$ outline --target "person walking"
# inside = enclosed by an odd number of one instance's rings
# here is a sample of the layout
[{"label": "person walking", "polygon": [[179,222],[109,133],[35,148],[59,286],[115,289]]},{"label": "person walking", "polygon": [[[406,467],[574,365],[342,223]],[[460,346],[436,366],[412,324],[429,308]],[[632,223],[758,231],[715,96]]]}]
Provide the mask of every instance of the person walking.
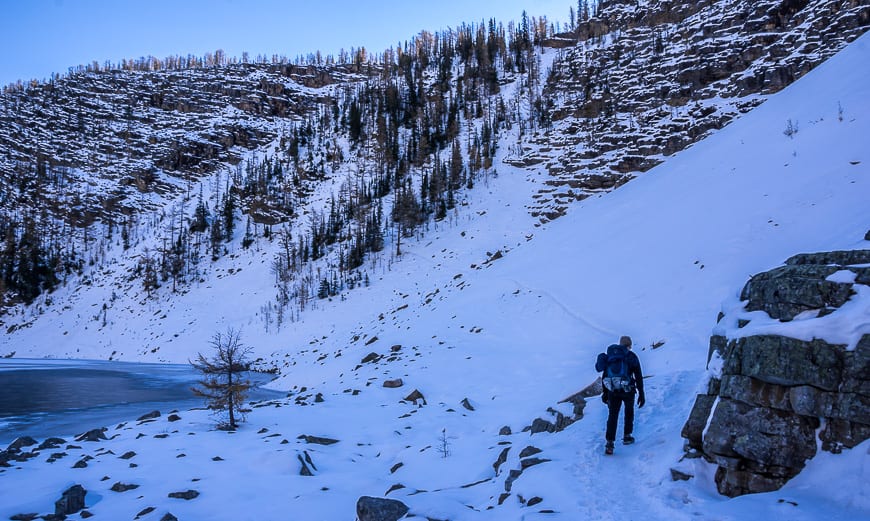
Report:
[{"label": "person walking", "polygon": [[613,455],[619,414],[623,404],[625,408],[623,427],[623,444],[627,445],[633,443],[634,401],[636,395],[638,409],[645,405],[645,398],[641,365],[638,356],[631,351],[632,343],[630,336],[622,336],[618,343],[608,347],[606,353],[599,354],[596,363],[596,371],[602,372],[602,379],[603,387],[602,400],[608,407],[608,416],[605,435],[605,455]]}]

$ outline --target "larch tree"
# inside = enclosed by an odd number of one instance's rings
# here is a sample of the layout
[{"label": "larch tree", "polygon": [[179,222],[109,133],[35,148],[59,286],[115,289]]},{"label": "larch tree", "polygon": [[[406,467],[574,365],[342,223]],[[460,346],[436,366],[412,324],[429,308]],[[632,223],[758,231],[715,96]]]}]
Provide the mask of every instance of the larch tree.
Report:
[{"label": "larch tree", "polygon": [[241,332],[230,327],[225,334],[216,333],[210,343],[212,350],[209,357],[198,352],[197,359],[190,364],[202,374],[203,378],[198,382],[199,386],[192,389],[195,394],[206,399],[207,407],[226,417],[226,421],[219,422],[219,429],[236,430],[238,421],[244,421],[244,410],[243,405],[252,383],[243,377],[243,373],[249,370],[250,362],[247,357],[253,349],[241,343]]}]

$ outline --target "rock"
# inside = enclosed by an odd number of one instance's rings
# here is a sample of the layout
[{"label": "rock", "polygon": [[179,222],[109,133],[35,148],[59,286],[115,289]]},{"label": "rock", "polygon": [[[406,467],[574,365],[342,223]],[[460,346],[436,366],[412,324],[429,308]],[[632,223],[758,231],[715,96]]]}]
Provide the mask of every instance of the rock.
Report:
[{"label": "rock", "polygon": [[137,513],[137,514],[134,519],[138,519],[143,516],[147,515],[155,510],[155,507],[151,507],[149,506]]},{"label": "rock", "polygon": [[308,466],[306,462],[301,455],[297,455],[297,457],[300,462],[301,466],[299,474],[302,476],[310,477],[314,475],[311,470]]},{"label": "rock", "polygon": [[466,409],[470,411],[475,411],[475,409],[471,404],[468,399],[469,398],[465,398],[461,401],[461,405]]},{"label": "rock", "polygon": [[388,388],[398,388],[403,386],[404,384],[403,380],[400,378],[392,380],[385,380],[383,384],[383,387]]},{"label": "rock", "polygon": [[541,418],[536,418],[533,422],[529,429],[532,434],[547,432],[551,433],[556,432],[556,426],[552,423],[548,421]]},{"label": "rock", "polygon": [[386,491],[385,495],[389,495],[391,492],[405,488],[407,488],[405,486],[399,483],[393,485]]},{"label": "rock", "polygon": [[672,481],[687,481],[693,478],[694,476],[690,474],[681,471],[673,468],[670,469]]},{"label": "rock", "polygon": [[523,471],[522,469],[511,469],[508,476],[505,481],[505,492],[511,492],[513,482],[521,476]]},{"label": "rock", "polygon": [[35,513],[28,513],[26,514],[17,514],[10,517],[9,519],[13,521],[31,521],[39,517],[39,514]]},{"label": "rock", "polygon": [[508,426],[503,426],[499,431],[499,435],[502,436],[508,436],[512,434],[511,428]]},{"label": "rock", "polygon": [[390,499],[365,496],[358,499],[356,507],[356,514],[359,521],[397,521],[408,513],[409,509],[406,505],[399,501]]},{"label": "rock", "polygon": [[104,427],[97,429],[93,429],[85,433],[77,435],[74,441],[90,441],[95,442],[103,440],[107,440],[105,433],[107,429]]},{"label": "rock", "polygon": [[496,475],[498,475],[500,467],[506,462],[511,447],[505,447],[500,453],[496,461],[493,465],[494,470]]},{"label": "rock", "polygon": [[306,435],[302,435],[297,439],[303,439],[307,443],[311,444],[326,445],[326,446],[338,443],[340,440],[323,437],[312,436]]},{"label": "rock", "polygon": [[143,421],[155,419],[161,416],[160,412],[156,410],[154,410],[138,418],[137,421]]},{"label": "rock", "polygon": [[8,446],[6,450],[11,453],[15,453],[19,452],[22,448],[32,446],[38,443],[34,438],[27,436],[17,438]]},{"label": "rock", "polygon": [[161,521],[178,521],[178,520],[175,516],[170,513],[166,513],[160,520]]},{"label": "rock", "polygon": [[808,342],[776,335],[759,335],[739,339],[729,342],[723,373],[750,377],[766,382],[779,385],[812,385],[824,390],[836,391],[843,376],[845,346],[832,345],[818,339]]},{"label": "rock", "polygon": [[182,499],[186,500],[190,500],[194,499],[199,496],[199,492],[194,490],[186,490],[188,491],[168,493],[168,497],[171,498]]},{"label": "rock", "polygon": [[179,415],[175,414],[170,414],[167,418],[168,421],[171,422],[175,422],[181,420],[181,418]]},{"label": "rock", "polygon": [[869,231],[865,234],[864,239],[866,241],[870,241],[870,230],[867,230]]},{"label": "rock", "polygon": [[[718,465],[714,480],[720,493],[731,496],[777,490],[800,472],[821,446],[822,450],[837,453],[857,446],[870,437],[870,334],[864,335],[853,350],[817,338],[809,341],[769,334],[758,334],[731,339],[718,335],[711,338],[708,364],[716,353],[722,360],[721,369],[710,380],[706,394],[699,395],[682,432],[687,441],[687,457],[702,457]],[[806,316],[799,326],[811,338],[813,321],[832,312],[855,292],[855,285],[870,285],[870,276],[863,265],[870,262],[870,249],[802,254],[788,259],[787,265],[752,277],[743,292],[747,310],[763,310],[775,318],[790,320],[802,310],[821,307],[818,317]],[[854,283],[838,283],[824,279],[845,268],[856,275],[837,280],[854,279]],[[675,480],[683,478],[671,470]]]},{"label": "rock", "polygon": [[550,459],[542,458],[529,458],[521,460],[520,465],[523,470],[533,466],[551,461]]},{"label": "rock", "polygon": [[793,256],[786,260],[785,264],[790,266],[809,265],[835,265],[841,267],[870,264],[870,249],[862,250],[849,250],[800,254]]},{"label": "rock", "polygon": [[423,395],[420,391],[415,389],[414,391],[404,398],[404,401],[411,402],[418,406],[417,402],[420,401],[422,402],[422,405],[426,405],[426,401]]},{"label": "rock", "polygon": [[797,264],[799,265],[784,266],[752,277],[745,286],[741,294],[741,300],[747,300],[746,311],[763,310],[773,318],[788,321],[800,313],[809,310],[823,309],[827,307],[839,308],[848,300],[852,293],[852,284],[827,281],[827,277],[840,270],[838,266],[809,264]]},{"label": "rock", "polygon": [[131,459],[131,458],[136,456],[136,453],[133,451],[130,451],[126,452],[121,456],[118,458],[126,460]]},{"label": "rock", "polygon": [[362,359],[361,362],[362,364],[379,361],[381,357],[382,356],[375,352],[371,352]]},{"label": "rock", "polygon": [[135,489],[139,488],[139,484],[126,484],[119,482],[117,482],[109,489],[115,492],[124,492]]},{"label": "rock", "polygon": [[89,465],[88,464],[87,462],[93,459],[93,457],[86,455],[81,459],[74,464],[72,468],[85,468]]},{"label": "rock", "polygon": [[702,435],[705,428],[713,406],[716,396],[704,394],[697,396],[689,417],[681,432],[682,437],[688,440],[689,446],[697,450],[702,449]]},{"label": "rock", "polygon": [[55,502],[55,516],[61,516],[72,515],[85,508],[85,501],[86,491],[81,485],[77,484],[64,491],[60,499]]},{"label": "rock", "polygon": [[527,446],[521,451],[519,455],[520,459],[521,459],[543,452],[539,448],[532,446]]},{"label": "rock", "polygon": [[52,437],[47,439],[40,444],[37,450],[55,449],[61,446],[66,443],[66,440],[60,438]]}]

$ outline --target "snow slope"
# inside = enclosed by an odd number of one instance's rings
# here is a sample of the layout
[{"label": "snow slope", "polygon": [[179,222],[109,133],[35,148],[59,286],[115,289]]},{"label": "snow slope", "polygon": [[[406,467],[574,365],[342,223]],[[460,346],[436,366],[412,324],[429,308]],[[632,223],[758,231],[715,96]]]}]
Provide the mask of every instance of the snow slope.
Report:
[{"label": "snow slope", "polygon": [[[82,334],[71,311],[35,322],[3,347],[21,355],[106,354],[90,347],[98,336],[129,360],[149,357],[136,332],[162,331],[160,357],[181,362],[203,348],[216,327],[243,326],[247,343],[282,370],[272,387],[291,391],[292,398],[254,409],[243,429],[233,434],[215,431],[204,411],[181,411],[182,421],[131,422],[109,430],[110,442],[73,444],[63,459],[46,464],[48,452],[0,473],[0,518],[26,512],[48,513],[64,488],[79,482],[88,490],[88,510],[102,519],[126,519],[154,506],[142,519],[159,519],[167,510],[180,519],[350,519],[359,495],[385,496],[402,500],[417,515],[438,519],[644,519],[862,519],[870,516],[870,443],[836,455],[820,453],[799,476],[777,492],[727,500],[716,493],[712,478],[715,468],[699,461],[681,462],[682,442],[679,434],[698,389],[704,387],[708,340],[720,310],[733,308],[745,280],[799,252],[870,247],[863,238],[870,225],[870,69],[870,36],[866,36],[743,118],[612,193],[578,203],[565,217],[539,228],[523,207],[544,174],[499,166],[499,175],[470,194],[472,201],[421,243],[404,243],[401,262],[378,267],[375,283],[327,302],[278,332],[263,332],[254,313],[270,295],[267,260],[241,251],[243,271],[191,290],[171,305],[116,319],[126,327]],[[647,376],[647,405],[636,415],[636,444],[603,457],[604,406],[590,401],[584,418],[561,433],[528,435],[522,428],[595,379],[594,356],[621,334],[631,335]],[[860,294],[840,319],[851,326],[848,340],[870,333],[868,296]],[[520,451],[533,445],[547,461],[523,470],[499,505],[511,470],[520,469]],[[818,337],[843,339],[843,331],[830,321],[819,323]],[[677,466],[696,475],[691,481],[671,481],[670,469]],[[201,493],[191,501],[168,498],[167,493],[191,489]],[[306,443],[301,434],[341,440],[329,446]],[[426,405],[401,400],[416,388],[425,396]],[[306,452],[313,463],[313,476],[298,475]],[[137,490],[112,492],[115,482],[139,484]],[[403,378],[403,388],[384,389],[383,380]],[[505,446],[511,450],[496,474],[493,465]],[[790,138],[782,134],[790,119],[800,130]],[[86,468],[69,468],[86,454],[93,457]],[[377,362],[360,363],[371,351],[385,356]],[[124,461],[118,456],[132,450],[137,456]],[[512,435],[498,435],[503,425],[511,427]]]}]

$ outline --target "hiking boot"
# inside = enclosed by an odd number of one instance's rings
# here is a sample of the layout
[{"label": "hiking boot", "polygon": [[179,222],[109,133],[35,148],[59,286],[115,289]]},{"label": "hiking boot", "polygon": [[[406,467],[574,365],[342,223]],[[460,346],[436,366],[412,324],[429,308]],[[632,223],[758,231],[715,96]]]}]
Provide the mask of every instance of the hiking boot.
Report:
[{"label": "hiking boot", "polygon": [[625,445],[629,445],[634,443],[635,442],[635,438],[629,435],[628,435],[623,438],[623,444]]},{"label": "hiking boot", "polygon": [[613,442],[607,442],[605,448],[605,454],[608,455],[612,455],[614,452],[614,447]]}]

